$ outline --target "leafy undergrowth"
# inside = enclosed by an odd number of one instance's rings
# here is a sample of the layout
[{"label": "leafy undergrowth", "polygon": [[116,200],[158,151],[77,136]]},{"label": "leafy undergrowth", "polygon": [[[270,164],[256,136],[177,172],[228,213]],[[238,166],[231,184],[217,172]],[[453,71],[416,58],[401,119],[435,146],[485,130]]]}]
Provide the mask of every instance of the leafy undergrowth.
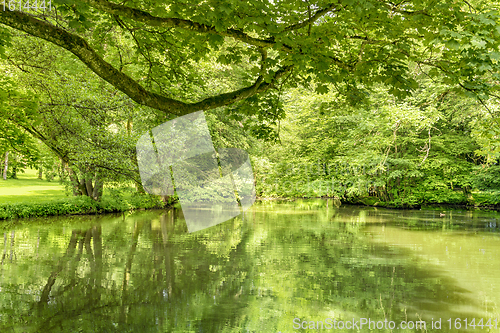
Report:
[{"label": "leafy undergrowth", "polygon": [[22,203],[0,204],[0,219],[22,218],[48,216],[89,214],[95,214],[119,212],[140,209],[145,209],[164,208],[165,204],[159,197],[146,194],[135,193],[129,196],[117,195],[111,195],[105,196],[99,201],[95,201],[88,197],[74,197],[43,203]]},{"label": "leafy undergrowth", "polygon": [[473,199],[472,203],[476,206],[480,207],[481,206],[492,206],[499,207],[500,209],[500,191],[492,191],[490,192],[486,192],[472,193],[472,197]]},{"label": "leafy undergrowth", "polygon": [[412,195],[404,197],[398,197],[390,201],[383,201],[375,197],[368,196],[362,197],[355,197],[345,200],[346,203],[355,204],[360,204],[368,206],[376,206],[390,208],[399,208],[406,209],[419,208],[425,205],[439,205],[462,206],[482,208],[500,209],[500,191],[477,192],[466,195],[464,193],[455,191],[433,191],[422,195]]}]

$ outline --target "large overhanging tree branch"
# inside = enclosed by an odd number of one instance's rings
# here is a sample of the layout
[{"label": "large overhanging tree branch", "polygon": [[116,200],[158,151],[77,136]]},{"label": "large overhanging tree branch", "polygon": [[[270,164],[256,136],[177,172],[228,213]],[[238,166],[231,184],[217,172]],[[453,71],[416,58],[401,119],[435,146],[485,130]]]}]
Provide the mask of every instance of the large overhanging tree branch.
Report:
[{"label": "large overhanging tree branch", "polygon": [[266,90],[273,86],[277,80],[289,71],[292,66],[286,66],[275,72],[272,82],[264,82],[261,76],[251,85],[238,90],[213,96],[194,103],[187,103],[160,95],[154,92],[147,90],[136,81],[107,62],[82,38],[52,24],[20,11],[6,11],[0,14],[0,22],[15,29],[46,40],[66,49],[74,54],[94,72],[138,103],[179,116],[200,110],[216,108],[234,103]]}]

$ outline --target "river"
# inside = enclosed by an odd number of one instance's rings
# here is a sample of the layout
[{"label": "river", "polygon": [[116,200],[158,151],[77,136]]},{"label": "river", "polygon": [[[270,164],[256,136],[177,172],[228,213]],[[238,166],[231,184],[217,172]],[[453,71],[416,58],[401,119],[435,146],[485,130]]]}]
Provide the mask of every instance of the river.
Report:
[{"label": "river", "polygon": [[459,331],[498,332],[500,317],[500,214],[496,212],[448,210],[391,210],[369,207],[346,206],[336,207],[331,200],[257,201],[246,213],[216,226],[189,234],[180,209],[136,212],[116,215],[58,217],[0,222],[0,332],[305,332],[368,332],[370,327],[377,332],[454,332]]}]

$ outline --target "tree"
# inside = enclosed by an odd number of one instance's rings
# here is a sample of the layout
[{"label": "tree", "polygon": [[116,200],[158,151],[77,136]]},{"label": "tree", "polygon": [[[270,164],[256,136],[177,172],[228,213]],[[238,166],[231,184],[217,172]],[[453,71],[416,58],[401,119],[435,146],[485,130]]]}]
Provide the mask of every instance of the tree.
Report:
[{"label": "tree", "polygon": [[346,98],[336,94],[319,94],[301,89],[289,89],[284,96],[284,105],[287,115],[281,126],[281,144],[275,146],[260,144],[261,148],[254,158],[258,193],[263,196],[299,197],[335,196],[347,201],[374,203],[378,201],[397,206],[414,206],[426,203],[467,204],[473,189],[498,190],[498,169],[496,165],[488,166],[498,144],[499,128],[494,120],[498,118],[498,110],[492,104],[487,111],[478,100],[455,92],[447,86],[433,82],[417,67],[415,75],[421,86],[412,96],[402,101],[391,96],[381,87],[374,89],[367,98],[369,102],[347,107]]},{"label": "tree", "polygon": [[8,160],[9,152],[7,152],[9,151],[5,152],[5,158],[4,163],[3,174],[2,176],[5,181],[7,179],[8,165]]},{"label": "tree", "polygon": [[[53,153],[61,161],[64,171],[68,175],[75,195],[85,195],[99,200],[105,181],[119,181],[140,183],[135,156],[135,142],[146,126],[141,120],[154,118],[154,116],[140,116],[144,112],[126,96],[88,73],[88,69],[70,59],[66,59],[59,54],[53,45],[45,44],[33,39],[26,39],[18,36],[13,39],[17,42],[6,52],[7,64],[4,65],[5,81],[17,86],[17,97],[6,99],[0,113],[0,121],[25,137],[38,139],[51,150],[52,154],[47,154],[44,149],[39,149],[37,168],[42,163],[47,162],[46,167],[53,168]],[[67,77],[60,75],[67,68],[71,69],[72,75]]]},{"label": "tree", "polygon": [[[394,95],[405,96],[418,86],[409,71],[409,63],[427,66],[428,75],[465,90],[483,100],[497,91],[500,30],[498,26],[498,14],[490,2],[415,0],[396,3],[383,0],[292,1],[225,1],[211,0],[200,3],[196,0],[163,2],[128,1],[126,5],[103,0],[56,0],[51,10],[40,10],[29,13],[17,10],[0,12],[0,23],[50,42],[72,53],[98,75],[137,102],[172,115],[180,115],[232,104],[274,88],[280,90],[284,84],[293,85],[317,81],[317,92],[326,92],[329,88],[323,83],[332,83],[354,102],[363,99],[365,88],[375,83],[385,83]],[[195,64],[202,59],[241,69],[242,76],[235,79],[238,87],[206,97],[194,96],[185,93],[182,88],[199,85],[203,88],[203,82]]]},{"label": "tree", "polygon": [[[0,152],[3,175],[3,180],[7,179],[9,167],[12,171],[12,177],[15,178],[17,171],[23,169],[19,167],[25,164],[32,165],[38,156],[38,150],[32,137],[9,120],[9,116],[16,113],[21,115],[32,114],[36,109],[36,105],[31,94],[23,92],[16,83],[15,81],[8,77],[4,77],[0,76]],[[23,160],[18,160],[18,157]]]}]

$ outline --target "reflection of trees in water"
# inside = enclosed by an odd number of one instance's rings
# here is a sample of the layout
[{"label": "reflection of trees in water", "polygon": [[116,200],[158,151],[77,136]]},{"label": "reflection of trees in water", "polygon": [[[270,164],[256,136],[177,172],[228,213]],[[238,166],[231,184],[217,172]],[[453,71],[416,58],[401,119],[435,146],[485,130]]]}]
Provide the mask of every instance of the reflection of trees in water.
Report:
[{"label": "reflection of trees in water", "polygon": [[[100,288],[102,283],[102,264],[103,258],[102,231],[100,226],[96,225],[86,230],[73,230],[65,253],[55,265],[43,288],[38,303],[38,315],[41,320],[37,325],[40,331],[54,329],[63,321],[79,315],[79,310],[86,312],[98,305],[101,300]],[[87,272],[82,279],[78,271],[81,265],[88,265]],[[55,289],[54,286],[59,279],[59,284]],[[87,259],[82,262],[82,256]]]},{"label": "reflection of trees in water", "polygon": [[11,231],[10,241],[10,245],[9,256],[7,253],[7,233],[4,233],[4,251],[2,255],[2,259],[1,262],[2,268],[5,261],[5,260],[9,260],[11,262],[14,260],[16,255],[14,251],[15,237],[15,230]]},{"label": "reflection of trees in water", "polygon": [[[172,245],[169,241],[169,235],[174,233],[174,217],[178,217],[178,212],[170,211],[160,217],[161,231],[152,230],[150,220],[139,220],[135,222],[131,236],[125,244],[114,238],[107,249],[103,244],[100,224],[85,230],[73,230],[64,254],[55,264],[43,287],[36,305],[36,331],[61,331],[78,330],[78,320],[88,320],[86,325],[98,330],[126,331],[129,323],[133,325],[136,319],[147,324],[146,318],[134,318],[154,313],[151,309],[155,307],[155,303],[162,303],[166,299],[172,298],[181,293],[175,288],[174,265],[174,257],[170,254]],[[144,247],[138,249],[140,236],[149,238],[152,251],[145,251]],[[118,260],[110,260],[109,254],[114,252]],[[148,323],[151,328],[156,326],[154,319]],[[113,244],[118,244],[120,248],[113,249]],[[121,270],[121,279],[117,278]]]},{"label": "reflection of trees in water", "polygon": [[[95,226],[85,231],[77,230],[73,230],[71,236],[65,255],[59,260],[47,281],[42,291],[39,302],[41,306],[49,302],[49,296],[56,279],[67,265],[67,269],[65,273],[69,276],[67,279],[69,283],[59,292],[61,294],[77,285],[77,279],[76,272],[78,264],[83,253],[83,248],[85,247],[87,257],[90,264],[92,278],[89,282],[90,286],[100,285],[102,258],[102,251],[101,230],[100,226]],[[93,251],[91,244],[93,238]]]},{"label": "reflection of trees in water", "polygon": [[[201,236],[186,235],[186,226],[179,217],[179,211],[174,210],[164,213],[156,224],[147,219],[135,221],[128,243],[120,243],[116,237],[107,247],[100,225],[84,230],[73,230],[64,253],[54,265],[41,290],[39,298],[33,308],[35,316],[22,323],[28,325],[35,325],[34,331],[77,331],[81,328],[99,331],[157,331],[159,326],[169,331],[181,330],[193,319],[204,320],[196,314],[207,312],[210,320],[206,327],[211,327],[218,311],[211,309],[215,299],[224,298],[228,291],[230,300],[242,288],[238,285],[227,288],[221,284],[222,280],[231,281],[230,275],[237,275],[230,266],[221,264],[230,257],[218,258],[216,251],[206,251],[206,244],[218,243],[223,247],[227,237],[232,237],[237,233],[221,228],[217,234]],[[240,246],[234,253],[240,260],[239,267],[245,259]],[[210,266],[221,266],[221,270],[214,272]],[[113,252],[117,255],[116,260],[111,259]],[[25,288],[36,289],[33,285]],[[119,248],[112,249],[117,243]]]},{"label": "reflection of trees in water", "polygon": [[[403,320],[426,315],[463,317],[471,313],[453,313],[452,306],[456,304],[473,304],[474,300],[468,298],[465,290],[458,289],[452,280],[443,278],[439,271],[425,271],[408,261],[409,254],[364,241],[360,228],[346,223],[334,223],[320,228],[312,216],[296,217],[296,224],[286,224],[287,216],[276,216],[266,213],[254,214],[249,223],[243,223],[240,217],[199,233],[187,234],[185,225],[177,209],[164,213],[157,219],[135,218],[131,231],[126,236],[114,234],[125,229],[117,228],[114,233],[104,235],[99,224],[85,230],[73,230],[64,254],[54,265],[43,287],[25,286],[25,290],[41,290],[32,316],[28,317],[29,310],[12,320],[33,327],[35,331],[155,332],[160,331],[174,332],[195,331],[212,332],[239,331],[235,328],[251,327],[261,331],[290,330],[294,316],[304,318],[304,311],[309,308],[321,316],[327,309],[342,310],[365,318]],[[10,249],[15,249],[13,232]],[[280,322],[279,318],[290,318]]]}]

